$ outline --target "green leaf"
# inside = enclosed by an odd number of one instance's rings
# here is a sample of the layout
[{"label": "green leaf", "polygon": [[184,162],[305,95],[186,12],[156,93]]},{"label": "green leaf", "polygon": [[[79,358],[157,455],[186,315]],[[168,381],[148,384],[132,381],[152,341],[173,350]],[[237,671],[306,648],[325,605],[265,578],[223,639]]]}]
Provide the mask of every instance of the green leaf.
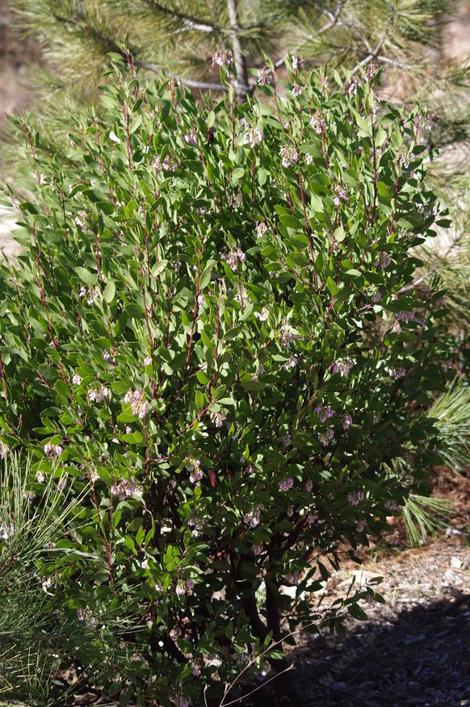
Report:
[{"label": "green leaf", "polygon": [[201,408],[205,405],[206,401],[206,397],[200,390],[196,390],[195,397],[195,404],[197,408]]},{"label": "green leaf", "polygon": [[165,270],[168,264],[168,260],[164,259],[159,261],[152,267],[151,274],[155,277]]},{"label": "green leaf", "polygon": [[124,411],[117,416],[117,421],[125,423],[134,422],[138,419],[135,415],[133,415],[130,409],[130,406],[127,406],[127,409],[123,410]]},{"label": "green leaf", "polygon": [[86,269],[82,267],[75,267],[75,271],[81,280],[86,284],[90,286],[96,285],[98,281],[97,275]]},{"label": "green leaf", "polygon": [[200,291],[206,288],[210,281],[212,270],[217,261],[214,260],[208,260],[206,266],[201,274],[199,284]]},{"label": "green leaf", "polygon": [[225,397],[220,399],[217,401],[220,405],[228,405],[232,406],[235,405],[235,402],[233,398],[229,397]]},{"label": "green leaf", "polygon": [[366,118],[361,117],[356,111],[352,111],[355,116],[357,124],[362,132],[367,136],[372,136],[372,129],[371,120]]},{"label": "green leaf", "polygon": [[280,221],[284,226],[288,228],[292,228],[298,230],[302,230],[303,227],[300,221],[295,217],[284,207],[279,206],[275,206],[275,209],[278,214]]},{"label": "green leaf", "polygon": [[115,296],[116,291],[116,287],[114,281],[110,280],[107,284],[103,292],[103,298],[106,303],[110,304],[113,300]]},{"label": "green leaf", "polygon": [[206,124],[208,128],[210,128],[214,125],[216,116],[214,111],[212,109],[208,114],[206,120]]},{"label": "green leaf", "polygon": [[310,204],[313,212],[316,213],[322,213],[324,210],[324,205],[323,201],[320,196],[314,193],[311,193],[310,198]]},{"label": "green leaf", "polygon": [[139,547],[141,546],[145,536],[145,529],[141,526],[138,531],[136,535],[136,542]]},{"label": "green leaf", "polygon": [[209,379],[205,372],[201,370],[197,371],[196,376],[197,380],[203,385],[207,385],[209,383]]},{"label": "green leaf", "polygon": [[369,618],[368,617],[365,611],[357,604],[352,604],[347,607],[347,609],[349,614],[353,617],[359,620],[366,620]]},{"label": "green leaf", "polygon": [[333,297],[338,293],[338,288],[336,284],[333,279],[329,276],[326,281],[326,285],[328,289]]},{"label": "green leaf", "polygon": [[330,572],[328,570],[322,563],[318,561],[317,563],[320,574],[323,580],[326,581],[328,580],[330,576]]},{"label": "green leaf", "polygon": [[[140,444],[143,440],[144,439],[142,433],[138,431],[134,431],[136,432],[125,433],[127,434],[122,435],[121,439],[126,442],[132,444]],[[134,419],[136,418],[133,415]]]},{"label": "green leaf", "polygon": [[250,380],[246,380],[241,383],[244,389],[255,392],[261,391],[265,389],[267,384],[260,381]]},{"label": "green leaf", "polygon": [[233,184],[237,184],[240,179],[244,176],[245,172],[245,168],[243,167],[239,167],[233,170],[231,180]]},{"label": "green leaf", "polygon": [[266,169],[262,168],[259,168],[257,174],[258,184],[263,187],[266,183],[268,178],[268,173]]},{"label": "green leaf", "polygon": [[25,201],[20,204],[20,209],[23,211],[27,211],[32,214],[38,214],[40,213],[37,208],[33,203]]},{"label": "green leaf", "polygon": [[133,117],[130,123],[129,130],[130,134],[132,134],[137,131],[140,126],[142,123],[142,116],[140,115],[136,115],[138,116]]},{"label": "green leaf", "polygon": [[379,196],[387,201],[391,200],[391,194],[388,187],[383,181],[379,181],[377,184],[377,189]]}]

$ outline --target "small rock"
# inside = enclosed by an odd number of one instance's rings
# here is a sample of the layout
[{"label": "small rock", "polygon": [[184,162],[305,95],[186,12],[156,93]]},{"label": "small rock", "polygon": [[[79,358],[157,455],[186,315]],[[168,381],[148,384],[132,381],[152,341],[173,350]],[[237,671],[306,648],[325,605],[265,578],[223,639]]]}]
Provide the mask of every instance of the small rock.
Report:
[{"label": "small rock", "polygon": [[463,584],[463,580],[461,576],[455,572],[449,569],[444,573],[443,578],[443,584],[452,585],[458,586]]},{"label": "small rock", "polygon": [[456,536],[462,535],[462,531],[461,531],[456,528],[448,527],[445,529],[445,533],[447,537]]}]

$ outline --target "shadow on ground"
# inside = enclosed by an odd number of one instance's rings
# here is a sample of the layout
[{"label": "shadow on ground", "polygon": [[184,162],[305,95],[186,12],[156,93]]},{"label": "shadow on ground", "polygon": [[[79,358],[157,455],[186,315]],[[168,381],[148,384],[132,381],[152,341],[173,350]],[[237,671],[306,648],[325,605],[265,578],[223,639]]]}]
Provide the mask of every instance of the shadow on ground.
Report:
[{"label": "shadow on ground", "polygon": [[320,636],[312,640],[311,649],[298,666],[297,673],[305,707],[329,706],[346,707],[401,707],[407,705],[439,705],[443,707],[470,705],[470,594],[454,591],[453,596],[433,603],[402,611],[389,621],[360,623],[343,638]]}]

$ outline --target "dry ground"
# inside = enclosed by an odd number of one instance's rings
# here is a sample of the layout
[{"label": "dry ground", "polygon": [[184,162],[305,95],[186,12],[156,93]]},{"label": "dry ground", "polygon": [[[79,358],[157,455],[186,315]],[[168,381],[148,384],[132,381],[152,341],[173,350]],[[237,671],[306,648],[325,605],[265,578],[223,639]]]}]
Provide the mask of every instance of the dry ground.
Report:
[{"label": "dry ground", "polygon": [[[366,563],[362,571],[356,573],[359,579],[380,575],[384,578],[378,589],[386,603],[365,606],[369,620],[362,622],[351,619],[344,639],[322,634],[312,640],[307,654],[299,664],[299,677],[304,688],[306,707],[334,705],[338,707],[399,707],[403,705],[439,705],[450,707],[470,704],[470,552],[459,538],[435,542],[424,548],[406,551],[394,558],[389,557]],[[346,575],[335,589],[343,592],[350,580]]]},{"label": "dry ground", "polygon": [[385,599],[384,604],[363,605],[369,617],[367,621],[348,620],[346,636],[342,637],[321,633],[311,639],[298,656],[298,672],[306,707],[398,707],[411,705],[453,707],[470,704],[470,476],[460,477],[440,469],[436,476],[434,494],[447,497],[455,503],[455,514],[442,536],[419,548],[407,548],[401,527],[396,527],[383,544],[378,544],[363,555],[364,561],[360,567],[350,564],[334,575],[328,584],[326,598],[331,600],[344,594],[354,574],[357,584],[378,576],[383,578],[377,589]]}]

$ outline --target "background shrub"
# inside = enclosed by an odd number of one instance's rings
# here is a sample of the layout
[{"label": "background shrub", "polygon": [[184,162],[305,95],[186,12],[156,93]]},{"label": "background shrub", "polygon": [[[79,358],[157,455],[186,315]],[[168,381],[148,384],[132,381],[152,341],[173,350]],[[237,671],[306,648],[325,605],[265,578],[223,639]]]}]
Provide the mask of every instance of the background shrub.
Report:
[{"label": "background shrub", "polygon": [[[29,134],[36,182],[36,202],[21,202],[24,252],[13,266],[1,266],[1,423],[4,448],[27,448],[34,457],[34,484],[52,476],[72,494],[83,494],[79,522],[56,546],[63,551],[49,569],[68,612],[93,628],[93,638],[74,647],[78,664],[92,667],[110,693],[145,704],[201,703],[204,685],[215,702],[248,659],[288,633],[321,619],[335,627],[345,611],[363,617],[358,601],[373,589],[352,594],[321,616],[311,597],[322,585],[341,545],[353,548],[386,525],[385,520],[419,482],[432,459],[435,430],[426,412],[432,391],[441,389],[448,343],[436,341],[435,324],[441,315],[439,291],[418,298],[410,284],[417,262],[410,250],[430,235],[440,210],[424,183],[426,151],[414,142],[420,117],[378,102],[366,77],[293,76],[285,94],[263,85],[266,100],[237,105],[232,90],[224,100],[199,102],[173,82],[148,87],[115,71],[103,91],[103,113],[79,122],[70,131],[68,166],[41,155],[41,134]],[[275,671],[283,670],[282,645],[265,655]]]}]

